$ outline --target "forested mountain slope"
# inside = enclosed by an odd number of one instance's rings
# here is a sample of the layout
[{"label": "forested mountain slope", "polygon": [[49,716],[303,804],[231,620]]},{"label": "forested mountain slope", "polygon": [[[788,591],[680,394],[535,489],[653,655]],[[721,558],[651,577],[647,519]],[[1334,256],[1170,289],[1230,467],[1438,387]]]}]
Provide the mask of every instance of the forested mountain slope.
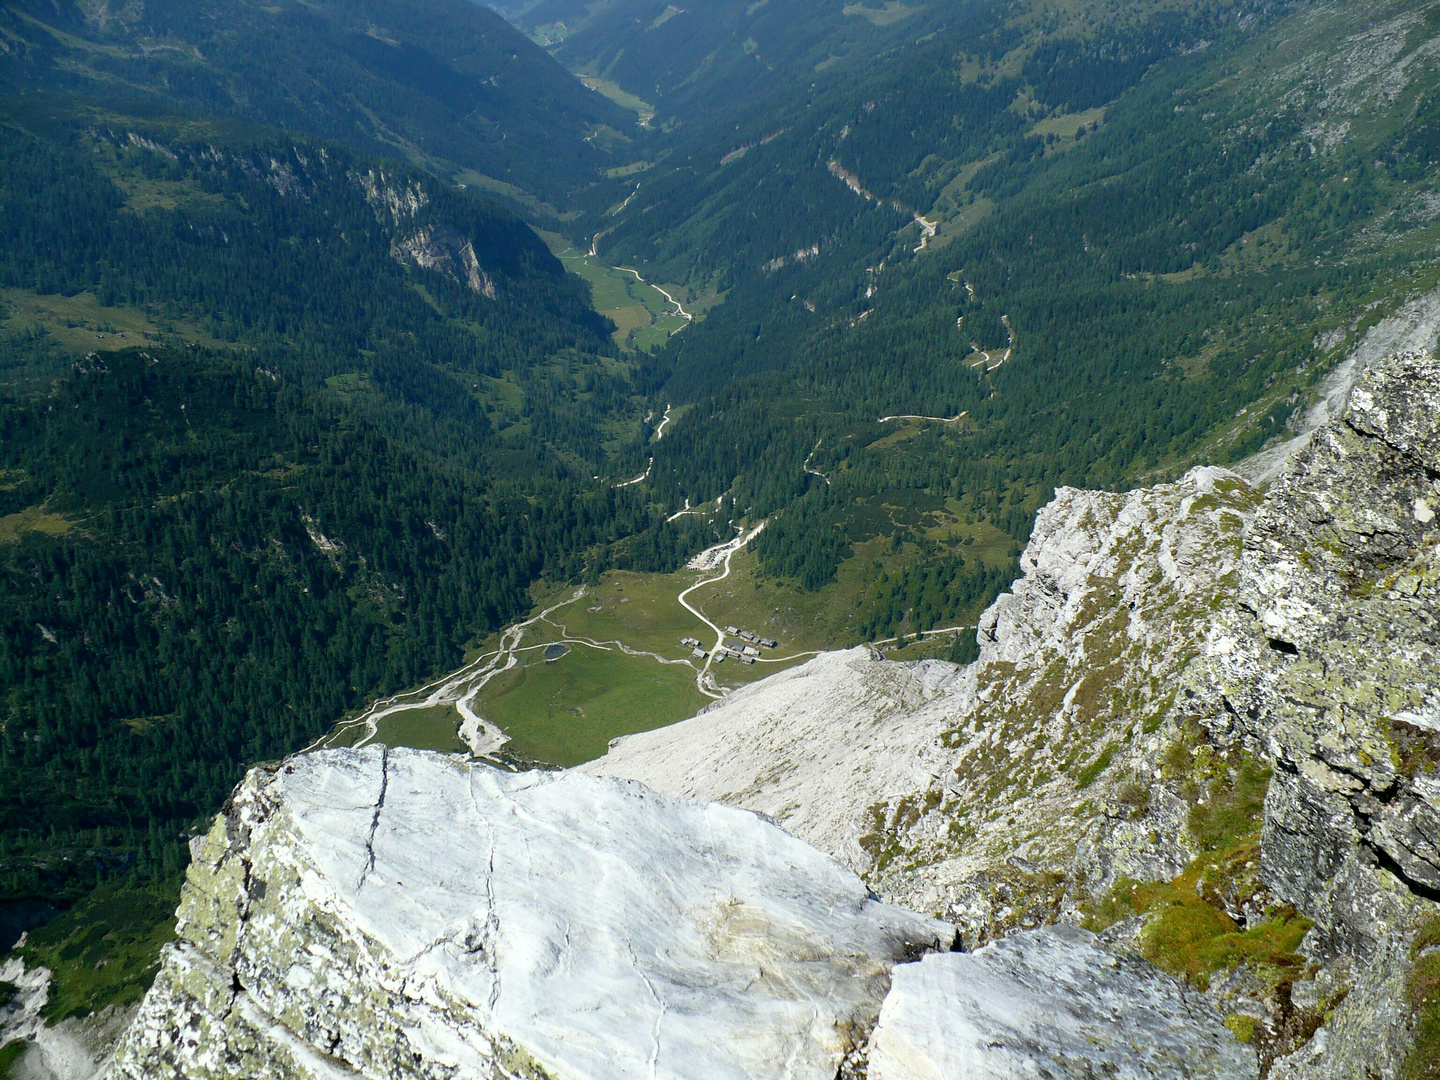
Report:
[{"label": "forested mountain slope", "polygon": [[[0,746],[0,899],[70,899],[109,879],[170,881],[182,866],[186,832],[215,809],[248,763],[299,750],[352,707],[457,663],[465,646],[529,608],[528,586],[542,574],[561,581],[581,575],[589,551],[643,533],[645,568],[665,569],[708,536],[692,518],[668,525],[641,492],[600,479],[609,445],[631,433],[639,414],[630,374],[585,293],[526,226],[501,207],[409,168],[321,144],[189,117],[130,117],[51,97],[10,101],[0,129]],[[55,1007],[85,1009],[133,989],[138,972],[118,962]]]},{"label": "forested mountain slope", "polygon": [[[773,568],[823,581],[858,536],[854,506],[881,487],[961,499],[1023,541],[1035,509],[1059,482],[1110,487],[1197,461],[1234,461],[1281,434],[1309,388],[1356,332],[1435,279],[1433,105],[1440,6],[1398,1],[1360,9],[1347,4],[1086,7],[1091,21],[1067,21],[1030,5],[968,9],[964,22],[897,50],[863,73],[754,113],[724,140],[676,154],[626,182],[634,195],[622,210],[597,215],[599,249],[658,278],[724,292],[724,302],[658,354],[649,370],[667,400],[693,403],[657,451],[652,483],[676,507],[730,493],[759,515],[790,507],[763,539]],[[907,415],[962,419],[947,423],[876,420]]]},{"label": "forested mountain slope", "polygon": [[491,11],[464,0],[284,0],[268,5],[225,0],[9,0],[0,6],[0,87],[11,94],[48,86],[106,101],[133,101],[234,118],[347,143],[368,152],[406,159],[472,183],[499,182],[558,203],[608,164],[607,145],[622,145],[634,117],[586,89],[536,46]]}]

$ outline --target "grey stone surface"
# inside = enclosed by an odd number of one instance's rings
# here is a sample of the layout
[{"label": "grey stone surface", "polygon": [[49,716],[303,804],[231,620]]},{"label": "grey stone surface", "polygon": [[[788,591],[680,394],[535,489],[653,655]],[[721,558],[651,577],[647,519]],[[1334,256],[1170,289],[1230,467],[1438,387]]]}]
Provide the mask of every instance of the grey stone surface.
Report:
[{"label": "grey stone surface", "polygon": [[1302,948],[1335,978],[1346,995],[1308,1045],[1276,1064],[1277,1076],[1318,1078],[1397,1075],[1408,1043],[1408,1009],[1403,1005],[1410,933],[1440,897],[1440,728],[1437,718],[1440,651],[1440,363],[1423,351],[1378,361],[1359,374],[1343,417],[1320,428],[1278,477],[1247,531],[1237,603],[1225,613],[1205,661],[1192,672],[1197,698],[1191,705],[1217,738],[1240,738],[1275,766],[1266,799],[1260,875],[1273,894],[1316,921]]},{"label": "grey stone surface", "polygon": [[1238,1043],[1203,997],[1141,959],[1105,949],[1094,935],[1071,927],[1056,926],[1014,934],[969,954],[931,954],[917,963],[898,966],[869,1049],[869,1080],[1018,1080],[1039,1077],[1070,1080],[1252,1080],[1259,1075],[1255,1051]]}]

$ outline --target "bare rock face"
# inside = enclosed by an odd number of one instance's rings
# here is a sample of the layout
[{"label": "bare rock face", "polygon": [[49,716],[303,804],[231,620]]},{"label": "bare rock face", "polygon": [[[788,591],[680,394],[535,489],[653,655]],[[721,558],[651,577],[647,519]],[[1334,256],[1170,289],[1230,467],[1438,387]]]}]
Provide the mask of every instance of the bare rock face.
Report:
[{"label": "bare rock face", "polygon": [[1340,421],[1320,428],[1275,482],[1247,537],[1240,590],[1196,671],[1191,707],[1218,739],[1240,739],[1275,764],[1275,773],[1266,798],[1260,874],[1272,892],[1316,921],[1303,949],[1346,993],[1312,1046],[1277,1064],[1277,1076],[1397,1075],[1410,1039],[1405,987],[1411,931],[1440,898],[1440,641],[1437,605],[1440,595],[1440,365],[1427,353],[1397,356],[1364,372]]},{"label": "bare rock face", "polygon": [[424,221],[432,201],[423,186],[415,181],[400,183],[382,171],[370,170],[364,173],[354,172],[349,176],[360,188],[380,221],[391,224],[397,231],[390,248],[391,257],[403,265],[441,274],[492,300],[498,296],[494,281],[481,264],[472,241],[447,222]]},{"label": "bare rock face", "polygon": [[869,1048],[869,1080],[1020,1080],[1037,1076],[1081,1080],[1101,1076],[1121,1080],[1252,1080],[1258,1075],[1255,1051],[1238,1043],[1203,997],[1134,956],[1120,955],[1103,948],[1094,935],[1071,927],[1054,926],[1018,933],[970,953],[937,954],[897,968]]},{"label": "bare rock face", "polygon": [[952,943],[953,928],[877,903],[854,874],[752,813],[663,797],[632,784],[576,774],[509,774],[441,755],[376,748],[322,752],[252,771],[213,827],[189,873],[179,916],[178,937],[121,1048],[112,1074],[121,1077],[441,1078],[802,1077],[830,1080],[862,1049],[897,963]]}]

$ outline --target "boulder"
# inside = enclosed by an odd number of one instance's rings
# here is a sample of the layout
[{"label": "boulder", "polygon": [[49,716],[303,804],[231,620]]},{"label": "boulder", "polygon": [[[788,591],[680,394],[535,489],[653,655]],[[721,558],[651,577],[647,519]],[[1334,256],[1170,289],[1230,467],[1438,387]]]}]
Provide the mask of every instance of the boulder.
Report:
[{"label": "boulder", "polygon": [[1255,1051],[1238,1043],[1203,997],[1141,959],[1105,950],[1093,934],[1066,926],[1053,926],[1012,935],[971,953],[937,954],[897,968],[869,1049],[869,1080],[1018,1080],[1033,1077],[1126,1080],[1252,1080],[1259,1074]]}]

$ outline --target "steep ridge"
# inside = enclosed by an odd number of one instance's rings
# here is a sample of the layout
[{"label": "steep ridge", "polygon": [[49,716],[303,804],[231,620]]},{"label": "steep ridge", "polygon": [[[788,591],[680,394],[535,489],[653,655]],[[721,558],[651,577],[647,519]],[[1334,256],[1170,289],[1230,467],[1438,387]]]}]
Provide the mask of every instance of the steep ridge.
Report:
[{"label": "steep ridge", "polygon": [[118,1054],[117,1076],[428,1077],[744,1077],[779,1074],[829,1080],[862,1048],[897,962],[950,943],[954,928],[875,902],[857,877],[752,813],[682,802],[625,783],[573,774],[509,774],[434,754],[371,748],[322,752],[252,772],[199,848],[179,917],[179,939]]},{"label": "steep ridge", "polygon": [[[1122,495],[1062,489],[1040,515],[1022,562],[1024,576],[981,619],[979,661],[947,677],[850,655],[821,658],[680,726],[621,741],[592,770],[759,807],[857,867],[884,898],[955,921],[968,947],[1049,921],[1088,925],[1203,989],[1234,1031],[1255,1045],[1263,1070],[1280,1077],[1395,1076],[1436,1054],[1415,1011],[1430,1007],[1416,990],[1440,899],[1440,700],[1433,607],[1440,571],[1436,516],[1440,501],[1440,365],[1426,352],[1393,357],[1361,373],[1342,416],[1319,428],[1264,495],[1225,470],[1195,469],[1179,482]],[[827,672],[843,696],[856,688],[932,684],[931,695],[863,696],[829,728],[804,712],[777,723],[799,683],[823,703]],[[894,755],[849,778],[865,792],[845,793],[825,761],[842,760],[871,732],[853,714],[866,712],[900,736],[868,745],[866,755]],[[771,747],[776,768],[740,776],[715,764],[733,745]],[[807,807],[844,804],[822,827]],[[905,776],[933,777],[902,792]]]}]

